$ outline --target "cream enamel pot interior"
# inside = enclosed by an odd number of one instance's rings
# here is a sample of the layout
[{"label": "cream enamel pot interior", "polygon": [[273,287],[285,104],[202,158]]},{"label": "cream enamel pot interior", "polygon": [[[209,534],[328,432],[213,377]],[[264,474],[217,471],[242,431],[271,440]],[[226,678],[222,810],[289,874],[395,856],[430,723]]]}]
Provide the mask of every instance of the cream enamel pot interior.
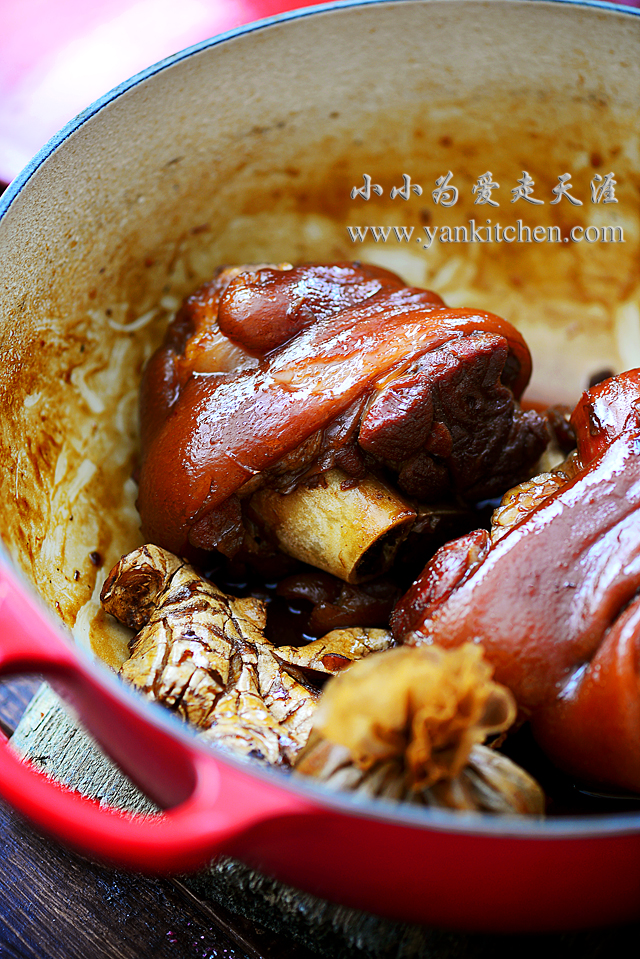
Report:
[{"label": "cream enamel pot interior", "polygon": [[[216,38],[147,70],[88,109],[47,145],[0,200],[2,534],[5,545],[0,570],[0,667],[3,674],[43,673],[74,707],[105,748],[166,812],[148,820],[114,814],[53,785],[0,747],[0,792],[16,809],[85,853],[142,870],[177,871],[195,868],[225,851],[292,884],[345,904],[409,920],[475,929],[524,930],[573,928],[640,915],[640,813],[533,822],[400,809],[294,784],[282,774],[251,770],[203,746],[175,719],[123,689],[108,667],[120,663],[127,639],[100,615],[97,597],[105,573],[123,552],[141,543],[135,506],[136,391],[140,372],[175,305],[224,262],[368,259],[397,270],[410,282],[433,287],[452,305],[473,305],[500,313],[523,329],[532,349],[536,371],[529,396],[573,403],[593,373],[639,365],[638,288],[640,20],[633,11],[606,5],[498,0],[350,3],[294,13]],[[626,241],[497,242],[428,242],[428,229],[469,224],[560,227],[563,239],[573,229],[619,228]],[[347,226],[413,225],[412,241],[351,241]],[[473,184],[489,170],[500,187],[499,208],[474,203]],[[615,172],[617,204],[590,203],[590,182]],[[450,171],[460,199],[450,208],[431,202],[436,180]],[[526,170],[544,204],[511,203],[511,193]],[[567,173],[578,204],[551,201],[559,177]],[[350,198],[366,174],[383,187],[383,196]],[[406,174],[423,192],[389,198]]]}]

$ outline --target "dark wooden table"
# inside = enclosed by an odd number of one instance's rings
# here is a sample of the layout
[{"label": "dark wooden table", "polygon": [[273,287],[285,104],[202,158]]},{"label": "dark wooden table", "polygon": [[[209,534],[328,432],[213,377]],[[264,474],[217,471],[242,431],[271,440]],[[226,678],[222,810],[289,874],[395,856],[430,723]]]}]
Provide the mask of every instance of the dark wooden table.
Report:
[{"label": "dark wooden table", "polygon": [[[149,878],[97,866],[39,834],[0,801],[0,958],[5,959],[159,959],[292,959],[311,959],[311,952],[209,903],[199,900],[179,881]],[[40,683],[33,679],[0,684],[0,726],[9,735]]]}]

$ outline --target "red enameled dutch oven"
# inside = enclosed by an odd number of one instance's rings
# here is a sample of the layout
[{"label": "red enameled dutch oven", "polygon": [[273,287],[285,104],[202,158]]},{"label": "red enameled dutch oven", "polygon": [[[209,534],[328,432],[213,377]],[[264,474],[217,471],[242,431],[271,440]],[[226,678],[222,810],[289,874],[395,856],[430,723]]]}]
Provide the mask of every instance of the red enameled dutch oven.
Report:
[{"label": "red enameled dutch oven", "polygon": [[[454,305],[467,303],[501,312],[521,326],[531,344],[537,371],[530,395],[572,401],[597,369],[640,365],[637,330],[638,200],[637,104],[640,91],[640,19],[633,9],[602,3],[454,0],[417,2],[348,2],[292,13],[220,36],[155,65],[95,103],[54,138],[11,185],[0,202],[2,551],[0,571],[0,672],[42,674],[76,711],[105,749],[165,812],[147,819],[108,810],[47,780],[3,744],[0,750],[0,794],[40,827],[88,855],[140,871],[167,872],[196,869],[223,852],[326,899],[405,920],[478,930],[565,930],[640,916],[640,813],[533,821],[420,810],[327,793],[274,771],[253,770],[204,746],[173,717],[123,688],[113,673],[127,642],[100,616],[97,598],[104,574],[120,554],[140,542],[134,506],[135,396],[140,371],[176,304],[223,262],[369,258],[398,270],[411,282],[431,283]],[[530,240],[522,229],[518,243],[428,241],[428,228],[498,222],[531,228],[590,229],[594,242]],[[413,225],[412,241],[352,241],[347,225]],[[477,206],[471,187],[487,170],[501,186],[500,207]],[[432,203],[435,180],[449,172],[459,193],[457,206]],[[591,203],[589,185],[615,173],[617,204]],[[511,193],[526,170],[543,204],[511,204]],[[569,171],[576,202],[551,203],[553,185]],[[390,190],[405,174],[423,191],[391,200]],[[598,241],[605,226],[620,227],[625,243]],[[384,194],[350,197],[368,177]]]}]

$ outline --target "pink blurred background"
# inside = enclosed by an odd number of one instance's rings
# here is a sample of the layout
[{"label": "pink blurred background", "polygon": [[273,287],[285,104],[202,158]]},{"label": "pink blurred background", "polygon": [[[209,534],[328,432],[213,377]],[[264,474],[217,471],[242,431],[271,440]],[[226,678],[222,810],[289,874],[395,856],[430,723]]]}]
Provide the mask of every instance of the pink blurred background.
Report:
[{"label": "pink blurred background", "polygon": [[190,45],[240,25],[298,7],[318,5],[319,0],[184,0],[0,0],[0,183],[8,183],[46,142],[75,115],[119,83],[148,66]]},{"label": "pink blurred background", "polygon": [[[239,25],[299,7],[317,5],[319,0],[163,0],[0,0],[0,183],[8,183],[52,135],[79,112],[119,83],[148,66],[192,44]],[[640,7],[640,0],[627,0],[627,5]]]}]

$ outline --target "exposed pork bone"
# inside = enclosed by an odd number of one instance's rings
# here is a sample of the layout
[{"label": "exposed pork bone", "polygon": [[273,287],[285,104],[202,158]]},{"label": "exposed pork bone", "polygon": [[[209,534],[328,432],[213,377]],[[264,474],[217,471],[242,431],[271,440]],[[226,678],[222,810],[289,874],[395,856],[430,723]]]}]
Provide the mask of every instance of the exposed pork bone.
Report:
[{"label": "exposed pork bone", "polygon": [[358,264],[240,267],[228,268],[184,303],[162,347],[149,363],[141,391],[142,457],[138,505],[146,538],[182,555],[192,547],[218,550],[232,556],[248,548],[245,506],[256,492],[267,489],[287,494],[337,468],[357,481],[376,473],[397,483],[398,492],[425,502],[460,499],[471,502],[496,495],[528,475],[549,438],[544,419],[534,412],[523,413],[516,402],[530,377],[530,354],[520,334],[507,322],[484,311],[448,308],[435,293],[410,287],[388,271]]}]

